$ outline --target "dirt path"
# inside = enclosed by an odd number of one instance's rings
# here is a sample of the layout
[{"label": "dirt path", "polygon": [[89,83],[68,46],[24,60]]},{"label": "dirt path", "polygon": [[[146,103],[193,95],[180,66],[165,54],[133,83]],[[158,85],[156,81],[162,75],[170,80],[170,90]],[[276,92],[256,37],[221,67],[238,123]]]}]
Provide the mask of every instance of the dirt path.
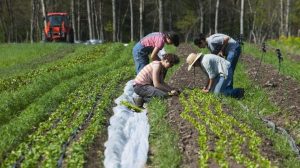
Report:
[{"label": "dirt path", "polygon": [[[191,123],[186,121],[180,117],[180,114],[183,110],[178,97],[173,97],[168,100],[168,119],[171,124],[175,130],[179,133],[180,138],[179,139],[179,147],[183,155],[183,159],[182,166],[188,168],[198,168],[198,154],[199,150],[198,139],[198,132]],[[195,78],[194,77],[194,73],[193,68],[189,73],[187,70],[187,64],[185,64],[186,57],[192,52],[196,52],[196,50],[187,44],[181,44],[178,49],[177,53],[180,57],[183,64],[175,73],[168,83],[173,86],[179,88],[184,88],[188,87],[190,88],[201,87],[203,82],[202,76],[205,75],[199,70],[201,69],[196,69]]]},{"label": "dirt path", "polygon": [[[264,88],[269,94],[265,96],[282,109],[282,113],[275,114],[271,116],[267,117],[281,127],[285,127],[289,124],[295,122],[299,123],[300,111],[300,85],[292,79],[278,74],[276,70],[270,66],[264,66],[260,68],[258,84]],[[168,100],[168,112],[167,116],[168,120],[176,131],[179,133],[180,139],[178,143],[183,156],[182,167],[187,168],[198,168],[198,154],[199,150],[198,139],[198,131],[188,122],[183,119],[180,114],[183,110],[178,98],[179,97],[173,97]],[[189,73],[187,70],[187,64],[184,63],[188,54],[192,52],[196,52],[195,48],[188,44],[181,44],[177,51],[177,55],[179,55],[183,64],[175,73],[168,83],[178,88],[202,88],[203,84],[205,80],[204,75],[199,68],[196,68],[194,73],[193,68]],[[101,137],[96,138],[94,143],[90,148],[87,154],[87,163],[84,167],[102,167],[103,155],[104,148],[103,144],[106,140],[107,137]],[[246,68],[251,80],[253,80],[260,61],[252,57],[243,55],[240,61],[246,65]],[[278,161],[278,156],[275,155],[273,150],[272,143],[268,140],[262,137],[263,141],[262,153],[271,161]],[[209,167],[219,167],[215,162],[209,163]],[[237,168],[242,166],[231,162],[231,167]],[[230,109],[228,107],[224,107],[225,112],[230,113]],[[297,133],[293,133],[294,137],[296,137]],[[288,131],[293,132],[293,129]]]}]

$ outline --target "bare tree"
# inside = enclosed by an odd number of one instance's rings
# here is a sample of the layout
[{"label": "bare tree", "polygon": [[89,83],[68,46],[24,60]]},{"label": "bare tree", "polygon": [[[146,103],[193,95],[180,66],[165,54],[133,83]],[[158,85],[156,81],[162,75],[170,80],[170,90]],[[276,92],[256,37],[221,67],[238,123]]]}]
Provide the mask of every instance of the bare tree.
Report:
[{"label": "bare tree", "polygon": [[92,39],[93,37],[92,26],[91,15],[90,0],[85,1],[87,2],[87,11],[88,21],[89,35],[89,39]]},{"label": "bare tree", "polygon": [[115,0],[112,0],[112,8],[113,22],[113,42],[117,41],[116,40],[116,13]]},{"label": "bare tree", "polygon": [[243,35],[244,33],[244,19],[243,21],[244,17],[244,0],[241,0],[241,6],[240,21],[240,35]]},{"label": "bare tree", "polygon": [[94,0],[90,0],[90,9],[91,15],[90,13],[91,17],[91,21],[92,35],[92,39],[95,39],[95,7],[94,9],[95,5],[95,1]]},{"label": "bare tree", "polygon": [[211,28],[212,24],[212,0],[209,0],[209,15],[208,13],[209,17],[209,23],[208,21],[209,27],[209,34],[212,34],[212,26]]},{"label": "bare tree", "polygon": [[159,8],[159,32],[163,32],[164,31],[164,27],[163,22],[164,24],[163,15],[163,4],[162,0],[157,1],[159,2],[159,6],[158,4]]},{"label": "bare tree", "polygon": [[284,27],[284,13],[283,0],[280,0],[280,26],[279,35],[283,35]]},{"label": "bare tree", "polygon": [[103,40],[104,40],[104,33],[103,18],[103,0],[100,0],[99,5],[99,17],[100,27],[99,25],[100,29],[100,39]]},{"label": "bare tree", "polygon": [[78,32],[77,36],[78,40],[81,40],[81,32],[80,34],[81,29],[80,22],[81,24],[80,19],[81,19],[80,6],[81,6],[80,3],[81,5],[80,0],[78,0],[77,3],[77,34]]},{"label": "bare tree", "polygon": [[31,23],[30,36],[30,40],[32,44],[34,41],[34,33],[35,21],[36,7],[36,2],[35,0],[31,0],[32,13],[31,16]]},{"label": "bare tree", "polygon": [[72,0],[71,3],[71,13],[72,17],[71,15],[72,19],[72,27],[74,36],[74,40],[77,40],[77,36],[76,31],[77,33],[75,23],[76,23],[75,16],[75,5],[74,0]]},{"label": "bare tree", "polygon": [[218,33],[218,29],[217,31],[218,27],[218,16],[219,4],[219,0],[217,0],[216,3],[215,17],[215,33]]},{"label": "bare tree", "polygon": [[97,39],[100,39],[100,33],[98,20],[100,20],[98,18],[99,16],[96,9],[96,4],[94,4],[93,7],[94,12],[95,16],[95,25],[96,33],[95,34],[97,35],[95,35]]},{"label": "bare tree", "polygon": [[198,2],[198,8],[199,6],[198,10],[199,8],[198,12],[200,20],[200,33],[203,33],[204,29],[204,15],[203,6],[203,2],[202,1],[204,0],[197,0]]},{"label": "bare tree", "polygon": [[47,25],[47,13],[46,15],[47,11],[46,13],[46,8],[44,0],[41,0],[42,14],[43,14],[44,22],[44,27],[48,26]]},{"label": "bare tree", "polygon": [[289,18],[290,4],[290,0],[287,0],[287,2],[286,6],[287,4],[286,9],[286,16],[285,31],[285,35],[288,36],[290,35],[289,28]]},{"label": "bare tree", "polygon": [[9,0],[4,1],[6,2],[6,5],[9,17],[9,31],[7,32],[8,34],[8,42],[11,42],[13,40],[14,36],[14,31],[15,33],[14,28],[15,30],[14,25],[14,17],[12,7],[12,2],[11,0],[7,1]]},{"label": "bare tree", "polygon": [[169,10],[168,11],[168,31],[172,31],[173,23],[173,19],[172,17],[173,13],[172,14],[173,9],[172,11],[173,7],[174,9],[173,4],[171,1],[167,1],[169,2],[167,6],[168,6],[168,8],[172,10]]},{"label": "bare tree", "polygon": [[144,35],[143,24],[144,8],[144,0],[140,0],[140,5],[139,10],[140,14],[139,21],[139,25],[140,39],[143,38]]},{"label": "bare tree", "polygon": [[131,25],[131,33],[130,40],[133,41],[133,5],[132,0],[130,0],[130,11]]}]

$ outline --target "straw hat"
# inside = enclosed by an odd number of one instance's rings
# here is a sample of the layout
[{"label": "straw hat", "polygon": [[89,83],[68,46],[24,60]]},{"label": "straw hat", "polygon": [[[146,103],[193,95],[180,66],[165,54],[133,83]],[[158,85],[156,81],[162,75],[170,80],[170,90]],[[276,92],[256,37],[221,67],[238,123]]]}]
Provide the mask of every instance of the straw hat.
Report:
[{"label": "straw hat", "polygon": [[197,53],[199,54],[193,53],[189,54],[189,55],[186,60],[187,64],[189,64],[188,69],[188,71],[190,71],[194,64],[202,55],[202,53]]}]

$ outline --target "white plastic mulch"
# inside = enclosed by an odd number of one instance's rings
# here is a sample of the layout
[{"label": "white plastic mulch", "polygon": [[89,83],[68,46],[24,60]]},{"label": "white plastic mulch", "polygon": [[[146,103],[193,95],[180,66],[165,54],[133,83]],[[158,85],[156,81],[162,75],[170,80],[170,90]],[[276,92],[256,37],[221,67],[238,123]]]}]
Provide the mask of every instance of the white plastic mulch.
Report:
[{"label": "white plastic mulch", "polygon": [[104,164],[106,168],[141,168],[145,166],[147,160],[147,156],[149,144],[148,142],[149,130],[149,126],[146,109],[139,113],[134,112],[129,109],[125,106],[121,105],[121,101],[133,102],[133,97],[137,95],[134,93],[132,84],[133,82],[131,79],[126,85],[124,89],[124,93],[114,101],[118,105],[113,108],[114,115],[110,119],[110,125],[108,128],[108,139],[105,143],[105,155]]}]

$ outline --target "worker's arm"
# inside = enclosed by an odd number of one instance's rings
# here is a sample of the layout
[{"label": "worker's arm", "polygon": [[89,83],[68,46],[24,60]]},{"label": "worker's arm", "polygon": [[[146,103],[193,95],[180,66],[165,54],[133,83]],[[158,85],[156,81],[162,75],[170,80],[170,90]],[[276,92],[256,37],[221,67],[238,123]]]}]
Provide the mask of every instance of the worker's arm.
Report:
[{"label": "worker's arm", "polygon": [[160,61],[160,59],[157,54],[158,54],[158,53],[160,49],[157,47],[155,47],[152,52],[151,55],[152,56],[150,56],[152,61],[156,60]]},{"label": "worker's arm", "polygon": [[230,39],[230,37],[229,36],[225,36],[225,38],[223,40],[223,44],[220,51],[219,51],[218,55],[224,57],[224,55],[225,49]]},{"label": "worker's arm", "polygon": [[160,81],[160,79],[159,75],[162,67],[158,65],[154,65],[153,68],[152,77],[153,75],[153,81],[154,87],[166,92],[170,92],[174,89],[171,87],[165,83]]},{"label": "worker's arm", "polygon": [[208,93],[209,92],[214,81],[214,79],[208,79],[207,86],[202,89],[202,90],[204,93]]}]

